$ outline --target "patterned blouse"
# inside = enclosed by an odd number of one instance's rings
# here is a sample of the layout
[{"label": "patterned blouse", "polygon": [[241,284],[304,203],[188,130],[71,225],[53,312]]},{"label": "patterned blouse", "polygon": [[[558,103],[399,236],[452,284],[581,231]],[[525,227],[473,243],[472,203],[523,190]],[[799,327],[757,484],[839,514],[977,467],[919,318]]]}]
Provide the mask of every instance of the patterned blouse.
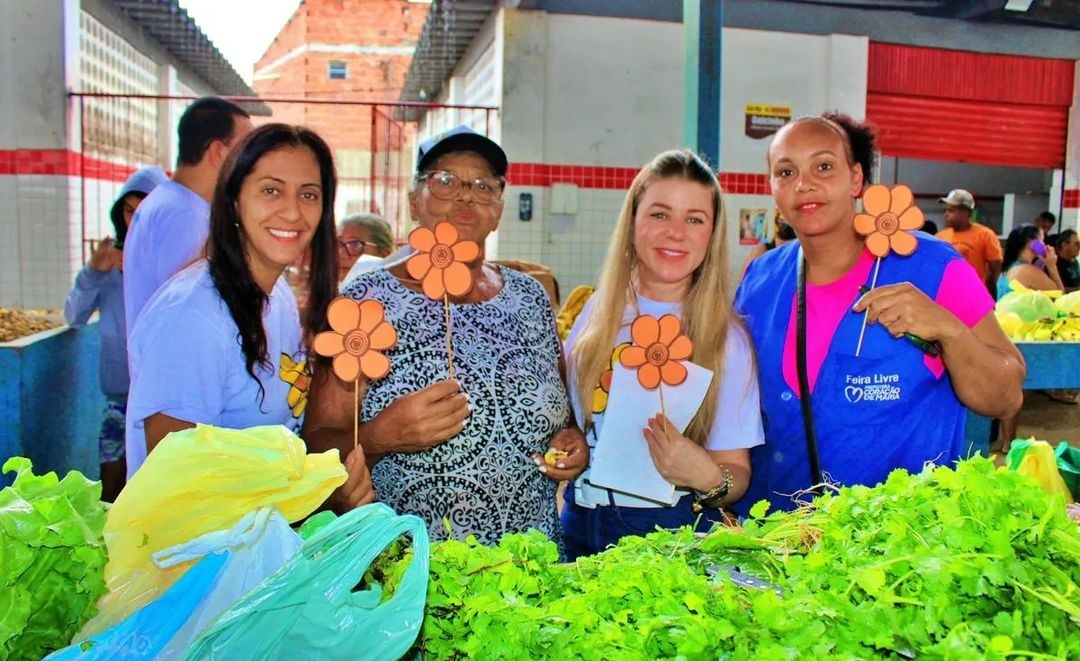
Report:
[{"label": "patterned blouse", "polygon": [[[559,372],[560,345],[547,293],[535,279],[500,266],[505,285],[493,298],[480,303],[451,306],[454,365],[472,411],[461,434],[420,453],[388,453],[370,470],[377,497],[398,512],[415,514],[426,520],[432,540],[473,536],[485,544],[496,544],[504,534],[535,528],[561,544],[561,533],[555,500],[556,484],[537,471],[530,453],[546,451],[551,436],[569,423],[569,400]],[[367,422],[400,397],[449,377],[443,304],[406,288],[383,267],[363,274],[348,283],[342,293],[354,299],[372,298],[381,302],[398,334],[398,345],[386,353],[393,365],[388,376],[370,383],[361,406],[360,419]]]}]

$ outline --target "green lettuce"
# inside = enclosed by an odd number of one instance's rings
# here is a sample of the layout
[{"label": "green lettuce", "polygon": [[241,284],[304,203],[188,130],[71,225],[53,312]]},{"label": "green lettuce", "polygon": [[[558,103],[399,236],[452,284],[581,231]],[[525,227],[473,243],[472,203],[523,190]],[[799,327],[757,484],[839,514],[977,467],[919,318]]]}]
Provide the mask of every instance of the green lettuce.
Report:
[{"label": "green lettuce", "polygon": [[71,638],[94,613],[96,600],[105,593],[104,570],[107,558],[103,535],[107,509],[100,499],[101,486],[73,470],[61,480],[52,472],[39,476],[32,473],[30,459],[14,457],[7,460],[0,471],[16,473],[14,484],[0,491],[0,658],[12,661],[36,660],[69,643]]}]

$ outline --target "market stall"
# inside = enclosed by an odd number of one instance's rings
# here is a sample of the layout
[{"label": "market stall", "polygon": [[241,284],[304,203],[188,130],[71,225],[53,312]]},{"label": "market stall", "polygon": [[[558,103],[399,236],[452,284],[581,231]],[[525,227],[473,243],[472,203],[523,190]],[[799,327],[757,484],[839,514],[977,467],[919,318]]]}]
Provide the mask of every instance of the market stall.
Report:
[{"label": "market stall", "polygon": [[[572,564],[560,563],[558,545],[536,532],[506,536],[495,548],[459,539],[429,545],[425,528],[414,516],[398,516],[383,505],[366,506],[341,517],[319,514],[294,533],[284,521],[300,521],[345,474],[329,457],[299,457],[288,450],[300,441],[286,432],[260,432],[257,454],[264,460],[244,466],[242,452],[233,452],[227,467],[203,464],[210,472],[211,491],[182,478],[200,459],[200,444],[220,453],[216,430],[204,427],[167,438],[144,467],[157,488],[145,503],[121,499],[108,514],[93,496],[98,486],[75,475],[34,477],[26,461],[12,460],[6,468],[19,472],[14,486],[0,492],[0,555],[3,559],[0,657],[32,660],[65,645],[49,659],[396,659],[657,659],[1076,658],[1080,645],[1080,526],[1068,519],[1062,491],[1051,494],[1031,477],[978,458],[912,475],[898,470],[881,486],[832,489],[796,512],[770,512],[760,503],[741,527],[719,527],[707,534],[671,530],[622,540],[616,547]],[[219,477],[253,469],[268,476],[254,481],[252,472],[228,489]],[[235,447],[237,431],[221,441]],[[190,466],[174,468],[182,455]],[[176,480],[163,479],[168,465]]]}]

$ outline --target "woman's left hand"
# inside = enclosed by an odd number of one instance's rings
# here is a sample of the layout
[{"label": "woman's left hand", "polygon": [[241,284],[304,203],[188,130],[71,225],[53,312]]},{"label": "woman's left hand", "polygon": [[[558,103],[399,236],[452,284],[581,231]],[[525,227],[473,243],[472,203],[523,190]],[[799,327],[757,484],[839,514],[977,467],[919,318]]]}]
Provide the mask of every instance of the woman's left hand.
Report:
[{"label": "woman's left hand", "polygon": [[644,437],[648,444],[651,457],[657,469],[666,480],[678,486],[707,491],[715,486],[714,476],[717,469],[707,450],[682,435],[671,421],[660,413],[648,420],[649,427],[643,430]]},{"label": "woman's left hand", "polygon": [[544,455],[535,452],[532,457],[540,472],[553,481],[573,480],[585,470],[589,460],[589,448],[583,433],[578,427],[569,427],[555,433],[549,443],[549,450],[566,453],[564,457],[558,459],[553,467],[545,462]]},{"label": "woman's left hand", "polygon": [[857,313],[866,312],[867,324],[880,323],[889,333],[898,338],[910,333],[930,342],[943,341],[961,334],[968,329],[956,316],[930,299],[927,295],[910,283],[881,286],[862,296],[852,309]]}]

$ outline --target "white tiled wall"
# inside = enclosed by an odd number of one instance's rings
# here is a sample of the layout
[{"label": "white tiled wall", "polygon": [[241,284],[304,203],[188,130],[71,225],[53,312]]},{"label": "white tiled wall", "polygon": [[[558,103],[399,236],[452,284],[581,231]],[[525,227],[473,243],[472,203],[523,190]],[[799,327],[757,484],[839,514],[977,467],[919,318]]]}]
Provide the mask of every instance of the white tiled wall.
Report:
[{"label": "white tiled wall", "polygon": [[[545,187],[516,187],[509,191],[503,218],[500,224],[498,253],[500,259],[518,259],[542,263],[550,267],[558,281],[563,298],[577,285],[595,285],[624,197],[624,191],[595,189],[578,189],[578,213],[566,221],[556,220],[549,212],[549,189]],[[533,221],[519,221],[519,205],[520,193],[531,193],[533,197]]]},{"label": "white tiled wall", "polygon": [[0,195],[15,200],[13,222],[3,223],[3,244],[17,246],[17,254],[11,256],[7,247],[0,263],[3,284],[0,288],[0,304],[36,308],[55,309],[60,308],[81,260],[78,242],[78,218],[74,215],[73,198],[77,201],[76,179],[62,176],[19,175],[0,178]]}]

